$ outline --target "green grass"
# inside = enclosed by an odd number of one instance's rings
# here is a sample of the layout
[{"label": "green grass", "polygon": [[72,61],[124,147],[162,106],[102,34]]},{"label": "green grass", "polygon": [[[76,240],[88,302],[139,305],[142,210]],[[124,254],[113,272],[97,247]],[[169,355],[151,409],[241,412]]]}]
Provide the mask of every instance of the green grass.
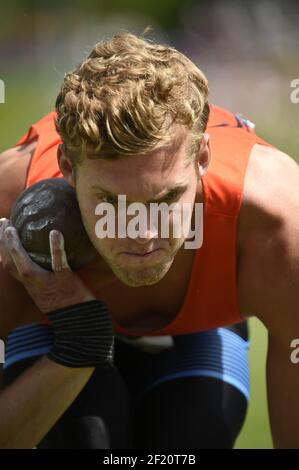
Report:
[{"label": "green grass", "polygon": [[249,320],[250,330],[250,335],[251,343],[249,356],[250,364],[250,400],[246,419],[242,430],[236,443],[235,448],[256,449],[262,448],[267,449],[272,448],[272,444],[269,425],[266,396],[265,371],[267,340],[267,333],[265,328],[258,319],[254,318]]},{"label": "green grass", "polygon": [[19,139],[28,129],[30,125],[40,119],[41,117],[54,108],[54,94],[50,94],[49,90],[53,91],[53,86],[43,84],[37,80],[34,81],[31,76],[23,73],[21,81],[12,76],[7,76],[3,75],[0,77],[5,83],[5,103],[0,105],[0,151],[4,150],[16,143]]}]

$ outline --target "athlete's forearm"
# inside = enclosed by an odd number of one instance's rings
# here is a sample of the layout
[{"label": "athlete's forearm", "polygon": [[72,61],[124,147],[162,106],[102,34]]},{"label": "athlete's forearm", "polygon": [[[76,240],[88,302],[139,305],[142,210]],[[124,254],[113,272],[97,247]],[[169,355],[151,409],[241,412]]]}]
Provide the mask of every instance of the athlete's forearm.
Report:
[{"label": "athlete's forearm", "polygon": [[269,411],[269,416],[271,425],[274,449],[299,448],[299,430],[298,426],[299,418],[299,403],[298,399],[299,385],[298,364],[292,363],[290,356],[291,349],[288,344],[281,344],[273,339],[269,339],[267,363],[267,384]]},{"label": "athlete's forearm", "polygon": [[10,385],[5,388],[0,394],[0,448],[26,448],[30,449],[37,445],[71,404],[85,385],[94,371],[94,367],[76,368],[71,368],[60,365],[44,356],[22,374]]}]

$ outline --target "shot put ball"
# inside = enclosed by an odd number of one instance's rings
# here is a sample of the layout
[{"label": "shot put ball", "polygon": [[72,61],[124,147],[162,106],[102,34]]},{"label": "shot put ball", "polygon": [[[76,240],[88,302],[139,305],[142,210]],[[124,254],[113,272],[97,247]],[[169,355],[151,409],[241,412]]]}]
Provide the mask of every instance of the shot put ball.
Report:
[{"label": "shot put ball", "polygon": [[24,247],[31,259],[42,267],[48,270],[52,270],[51,265],[51,257],[49,239],[49,232],[54,229],[62,232],[64,239],[65,250],[68,262],[72,270],[76,271],[80,269],[98,254],[89,239],[87,235],[83,224],[79,207],[74,188],[68,184],[66,180],[62,178],[50,178],[42,180],[26,189],[20,194],[11,210],[10,217],[11,224],[18,230],[19,236]]}]

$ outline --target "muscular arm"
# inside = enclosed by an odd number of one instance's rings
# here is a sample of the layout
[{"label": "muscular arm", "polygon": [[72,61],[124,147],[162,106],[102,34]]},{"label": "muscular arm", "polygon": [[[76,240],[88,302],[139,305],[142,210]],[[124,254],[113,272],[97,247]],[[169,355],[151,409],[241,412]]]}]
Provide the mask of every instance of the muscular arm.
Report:
[{"label": "muscular arm", "polygon": [[298,364],[292,364],[290,358],[291,351],[290,344],[280,342],[275,338],[270,337],[269,340],[267,360],[267,381],[268,403],[270,420],[274,447],[285,449],[290,448],[299,449],[299,433],[298,429],[299,409],[298,393],[299,391],[299,377]]},{"label": "muscular arm", "polygon": [[[0,448],[32,448],[41,440],[81,391],[94,371],[94,368],[69,368],[57,364],[47,358],[43,357],[23,373],[10,385],[0,391]],[[20,325],[40,320],[42,316],[23,286],[3,269],[0,258],[0,338],[4,339],[11,330]],[[35,146],[34,142],[28,145],[8,150],[0,155],[0,177],[1,181],[0,202],[0,217],[9,217],[10,209],[15,200],[24,188],[28,166]]]},{"label": "muscular arm", "polygon": [[[255,313],[268,329],[268,350],[266,367],[268,404],[274,448],[299,448],[299,364],[294,364],[291,360],[291,341],[299,337],[299,170],[299,166],[284,153],[262,148],[263,163],[255,167],[255,197],[252,191],[252,200],[259,209],[259,217],[254,227],[247,235],[245,262],[246,266],[246,275],[243,289],[247,288],[248,310]],[[258,191],[261,184],[262,190]]]},{"label": "muscular arm", "polygon": [[[268,406],[274,446],[276,448],[299,448],[299,431],[298,427],[299,417],[299,371],[298,364],[294,364],[291,360],[292,349],[291,344],[292,340],[299,338],[299,251],[298,238],[295,252],[289,251],[291,247],[285,247],[284,253],[276,253],[277,256],[281,256],[280,260],[275,261],[275,256],[273,252],[273,258],[269,263],[274,269],[277,278],[272,274],[269,278],[263,293],[268,300],[268,305],[261,306],[259,317],[264,322],[268,329],[267,377]],[[297,234],[299,238],[299,229]],[[298,230],[299,225],[297,220]]]},{"label": "muscular arm", "polygon": [[265,286],[264,294],[268,301],[265,306],[265,300],[261,300],[260,319],[267,325],[268,330],[267,379],[268,406],[274,446],[276,448],[299,448],[299,431],[298,427],[299,417],[299,371],[298,364],[294,364],[291,360],[291,343],[293,339],[299,338],[299,220],[298,216],[291,220],[290,213],[286,224],[283,228],[280,241],[277,248],[272,254],[271,259],[267,259],[268,269],[272,271]]}]

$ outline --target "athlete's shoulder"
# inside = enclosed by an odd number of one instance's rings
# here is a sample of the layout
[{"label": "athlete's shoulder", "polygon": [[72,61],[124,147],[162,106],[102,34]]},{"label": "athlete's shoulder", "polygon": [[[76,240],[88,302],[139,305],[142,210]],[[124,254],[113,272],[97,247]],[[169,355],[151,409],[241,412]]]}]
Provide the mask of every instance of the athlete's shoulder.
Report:
[{"label": "athlete's shoulder", "polygon": [[299,181],[299,166],[294,159],[280,150],[262,145],[256,144],[252,149],[245,178],[243,198],[238,221],[238,247],[240,255],[240,290],[242,298],[247,300],[243,302],[243,310],[256,314],[265,322],[272,322],[276,299],[276,306],[284,297],[290,287],[295,285],[295,277],[299,286],[299,248],[298,244],[299,234],[299,197],[298,193]]},{"label": "athlete's shoulder", "polygon": [[[298,211],[299,199],[298,193],[299,175],[299,166],[292,157],[277,148],[255,143],[252,148],[249,156],[244,183],[244,188],[241,209],[246,216],[247,230],[247,235],[253,232],[248,229],[266,230],[269,226],[273,228],[272,224],[284,224],[291,218],[295,209]],[[243,218],[241,212],[239,217]]]}]

